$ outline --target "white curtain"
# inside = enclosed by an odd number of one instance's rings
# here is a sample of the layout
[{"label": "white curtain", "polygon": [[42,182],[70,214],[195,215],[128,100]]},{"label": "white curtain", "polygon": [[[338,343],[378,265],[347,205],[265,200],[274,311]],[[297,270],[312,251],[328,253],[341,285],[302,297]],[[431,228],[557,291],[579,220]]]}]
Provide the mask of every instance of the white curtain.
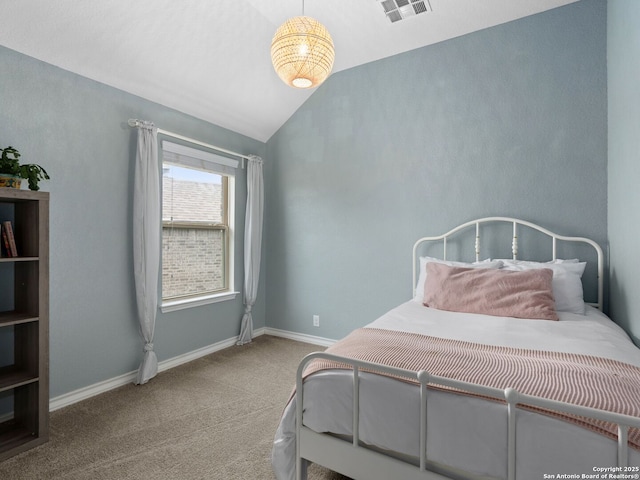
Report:
[{"label": "white curtain", "polygon": [[144,341],[144,355],[134,384],[144,384],[157,374],[157,358],[153,348],[153,342],[157,308],[161,237],[160,228],[160,173],[157,152],[157,129],[151,122],[137,122],[138,134],[134,184],[133,213],[133,254],[135,285],[140,331]]},{"label": "white curtain", "polygon": [[263,162],[261,158],[256,156],[251,156],[248,161],[247,170],[247,197],[244,242],[244,297],[245,311],[241,324],[241,330],[237,345],[241,345],[251,342],[253,333],[252,309],[257,297],[260,270],[264,199],[263,186]]}]

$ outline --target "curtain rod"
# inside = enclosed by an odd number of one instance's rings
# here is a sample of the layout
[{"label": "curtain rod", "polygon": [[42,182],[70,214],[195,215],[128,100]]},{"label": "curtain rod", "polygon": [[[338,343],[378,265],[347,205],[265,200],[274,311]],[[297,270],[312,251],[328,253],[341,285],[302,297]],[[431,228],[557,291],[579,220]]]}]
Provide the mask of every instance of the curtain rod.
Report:
[{"label": "curtain rod", "polygon": [[[242,159],[242,168],[244,168],[244,160],[250,159],[250,156],[245,155],[200,141],[178,134],[158,128],[157,133],[161,134],[185,141],[202,146],[207,148],[238,157]],[[135,119],[128,119],[128,125],[132,127],[136,127],[141,125],[142,121]]]}]

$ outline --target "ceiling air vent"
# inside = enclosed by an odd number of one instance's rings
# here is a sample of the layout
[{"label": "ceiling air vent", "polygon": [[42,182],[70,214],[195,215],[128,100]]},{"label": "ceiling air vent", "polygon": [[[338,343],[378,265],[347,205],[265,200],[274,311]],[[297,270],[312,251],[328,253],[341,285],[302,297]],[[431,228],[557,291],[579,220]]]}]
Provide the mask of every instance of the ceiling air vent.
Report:
[{"label": "ceiling air vent", "polygon": [[429,0],[377,0],[382,6],[386,16],[392,23],[415,15],[432,11],[432,9]]}]

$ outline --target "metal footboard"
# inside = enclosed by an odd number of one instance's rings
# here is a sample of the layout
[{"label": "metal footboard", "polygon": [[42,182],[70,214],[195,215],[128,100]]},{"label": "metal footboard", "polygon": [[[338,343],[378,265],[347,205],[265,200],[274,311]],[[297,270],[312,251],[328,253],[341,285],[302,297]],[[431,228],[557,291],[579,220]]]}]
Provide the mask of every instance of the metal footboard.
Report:
[{"label": "metal footboard", "polygon": [[[307,355],[299,365],[296,378],[296,480],[305,480],[308,461],[314,462],[356,479],[383,480],[394,478],[405,480],[436,480],[452,478],[445,473],[437,471],[428,457],[427,434],[427,384],[438,385],[477,395],[503,400],[507,417],[507,480],[516,480],[516,427],[517,403],[613,423],[618,426],[618,436],[617,455],[618,467],[627,467],[629,454],[628,433],[630,428],[640,428],[640,418],[605,411],[522,394],[511,388],[503,390],[435,376],[424,371],[416,372],[352,359],[322,352]],[[360,402],[360,373],[364,370],[404,378],[417,382],[420,387],[420,449],[419,466],[374,451],[361,445],[359,432]],[[315,359],[326,359],[350,366],[353,370],[353,413],[352,442],[348,442],[329,435],[314,432],[303,424],[303,373],[307,365]],[[463,477],[473,479],[482,478],[469,473]]]}]

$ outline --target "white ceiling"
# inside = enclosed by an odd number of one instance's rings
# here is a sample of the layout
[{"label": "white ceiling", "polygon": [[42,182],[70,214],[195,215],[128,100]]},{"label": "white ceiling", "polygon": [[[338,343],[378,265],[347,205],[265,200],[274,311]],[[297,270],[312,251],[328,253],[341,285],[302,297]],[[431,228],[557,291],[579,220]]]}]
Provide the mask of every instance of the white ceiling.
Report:
[{"label": "white ceiling", "polygon": [[[315,90],[294,90],[282,83],[273,70],[270,60],[270,43],[277,27],[288,18],[302,14],[302,0],[19,0],[0,0],[0,45],[103,83],[262,141],[267,141]],[[342,70],[571,3],[577,0],[429,0],[433,10],[392,24],[385,16],[378,0],[305,0],[304,13],[322,22],[332,35],[336,52],[334,73]]]}]

